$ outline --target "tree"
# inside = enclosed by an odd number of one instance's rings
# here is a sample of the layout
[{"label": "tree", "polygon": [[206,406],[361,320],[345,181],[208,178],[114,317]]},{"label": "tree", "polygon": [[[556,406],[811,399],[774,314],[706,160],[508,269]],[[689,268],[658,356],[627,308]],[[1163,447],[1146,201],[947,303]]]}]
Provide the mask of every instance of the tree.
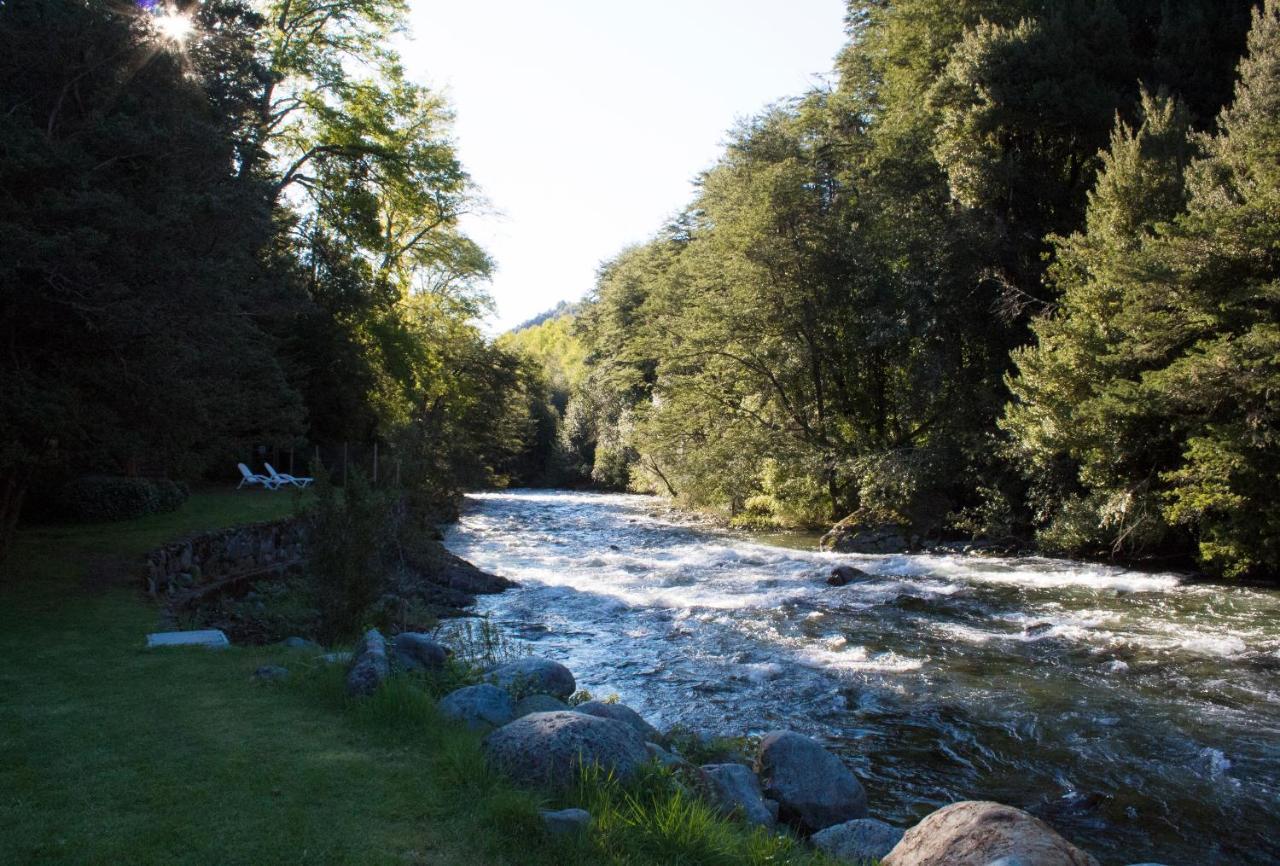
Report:
[{"label": "tree", "polygon": [[[0,306],[5,324],[0,379],[0,490],[0,541],[17,520],[26,484],[36,471],[133,471],[141,460],[179,474],[191,474],[246,440],[294,434],[302,420],[298,396],[288,387],[262,322],[280,304],[257,256],[270,231],[268,192],[258,183],[235,183],[229,172],[239,119],[248,108],[244,98],[254,75],[254,14],[236,2],[207,3],[198,10],[199,36],[180,50],[153,30],[150,16],[123,12],[105,3],[17,2],[0,5],[0,189]],[[199,75],[217,67],[207,89]]]},{"label": "tree", "polygon": [[1021,376],[1011,384],[1020,401],[1006,419],[1028,461],[1042,473],[1064,458],[1075,465],[1076,491],[1049,503],[1049,533],[1071,548],[1102,540],[1119,550],[1166,535],[1170,526],[1180,526],[1197,538],[1200,561],[1206,568],[1229,577],[1274,576],[1280,566],[1280,515],[1271,492],[1280,476],[1280,444],[1275,435],[1280,384],[1280,220],[1280,4],[1270,0],[1255,15],[1233,104],[1222,113],[1219,134],[1199,140],[1205,154],[1187,167],[1185,190],[1179,182],[1190,150],[1181,133],[1182,120],[1168,102],[1148,100],[1148,121],[1137,134],[1120,129],[1091,205],[1088,234],[1060,242],[1059,281],[1064,290],[1061,312],[1037,324],[1038,345],[1018,355]]},{"label": "tree", "polygon": [[1201,559],[1210,568],[1231,577],[1280,575],[1280,507],[1274,495],[1280,471],[1280,287],[1280,1],[1268,0],[1255,14],[1233,104],[1222,113],[1219,135],[1207,141],[1208,155],[1190,169],[1188,213],[1152,245],[1154,254],[1172,270],[1170,307],[1181,324],[1169,363],[1147,377],[1152,393],[1171,414],[1189,418],[1182,463],[1163,477],[1171,486],[1167,500],[1167,517],[1197,532]]},{"label": "tree", "polygon": [[1062,552],[1132,554],[1162,542],[1168,534],[1159,501],[1160,475],[1177,456],[1177,423],[1156,410],[1144,393],[1140,377],[1151,366],[1151,348],[1174,323],[1161,309],[1161,294],[1148,282],[1149,266],[1138,255],[1159,225],[1174,218],[1185,206],[1184,174],[1194,152],[1187,115],[1172,99],[1143,94],[1143,122],[1136,130],[1119,120],[1088,203],[1085,232],[1051,240],[1056,254],[1049,282],[1060,298],[1055,309],[1032,324],[1036,343],[1013,353],[1019,374],[1008,381],[1013,397],[1002,423],[1014,436],[1017,452],[1031,479],[1045,545]]}]

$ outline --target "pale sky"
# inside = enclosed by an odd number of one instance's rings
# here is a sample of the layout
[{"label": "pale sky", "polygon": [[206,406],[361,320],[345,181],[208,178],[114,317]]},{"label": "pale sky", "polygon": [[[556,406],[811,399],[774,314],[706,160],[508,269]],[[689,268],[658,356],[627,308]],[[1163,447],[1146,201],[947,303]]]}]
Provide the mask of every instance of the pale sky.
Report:
[{"label": "pale sky", "polygon": [[464,229],[496,259],[498,270],[490,288],[498,309],[486,330],[499,333],[565,300],[578,300],[593,286],[597,267],[627,245],[648,239],[692,197],[691,181],[714,162],[734,121],[757,113],[773,101],[804,92],[828,73],[844,37],[842,0],[411,0],[413,39],[401,49],[412,78],[447,93],[457,115],[455,133],[459,155],[494,211],[466,218]]}]

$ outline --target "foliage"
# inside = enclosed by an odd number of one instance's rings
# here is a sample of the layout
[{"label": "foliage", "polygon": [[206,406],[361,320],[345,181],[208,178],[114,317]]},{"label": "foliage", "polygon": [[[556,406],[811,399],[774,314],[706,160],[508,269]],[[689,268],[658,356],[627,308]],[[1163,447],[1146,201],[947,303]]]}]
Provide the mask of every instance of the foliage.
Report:
[{"label": "foliage", "polygon": [[0,309],[7,324],[0,384],[0,554],[35,477],[134,473],[155,467],[181,479],[222,474],[253,445],[344,442],[377,443],[406,465],[423,498],[445,499],[462,488],[540,474],[545,461],[534,451],[556,440],[542,381],[535,369],[485,340],[475,323],[489,303],[480,286],[492,267],[486,254],[458,228],[460,217],[480,204],[451,141],[451,110],[441,95],[408,80],[389,40],[405,28],[402,0],[227,0],[179,6],[192,18],[192,35],[180,43],[157,31],[149,5],[18,0],[0,6],[0,284]]},{"label": "foliage", "polygon": [[1147,99],[1145,124],[1136,132],[1120,126],[1091,201],[1086,233],[1057,241],[1060,256],[1054,275],[1063,292],[1060,312],[1035,324],[1038,344],[1018,354],[1020,376],[1011,383],[1019,402],[1011,406],[1005,423],[1014,431],[1029,469],[1050,492],[1045,501],[1048,538],[1061,549],[1075,550],[1102,543],[1120,551],[1162,542],[1176,531],[1196,542],[1203,566],[1230,577],[1274,575],[1280,565],[1280,517],[1267,490],[1280,475],[1280,446],[1274,435],[1280,377],[1280,325],[1276,320],[1278,231],[1280,117],[1280,5],[1270,1],[1256,13],[1233,104],[1222,112],[1219,134],[1196,140],[1204,154],[1195,160],[1180,113],[1168,100]]},{"label": "foliage", "polygon": [[319,612],[319,640],[326,645],[355,637],[366,623],[366,618],[386,583],[387,569],[384,561],[395,534],[399,518],[389,495],[372,488],[360,470],[351,471],[345,487],[336,488],[321,467],[312,467],[316,477],[314,501],[306,512],[310,553],[308,571]]},{"label": "foliage", "polygon": [[98,476],[87,476],[65,483],[56,495],[59,513],[65,518],[88,522],[129,520],[146,515],[177,510],[186,500],[190,493],[185,485],[166,479],[156,479]]},{"label": "foliage", "polygon": [[849,44],[838,60],[836,85],[778,103],[735,129],[720,161],[701,177],[693,202],[648,243],[624,251],[602,269],[595,292],[577,314],[587,366],[564,414],[560,444],[568,464],[604,483],[663,493],[694,507],[718,510],[744,525],[818,524],[842,517],[908,525],[913,535],[977,534],[1003,539],[1035,528],[1044,549],[1075,554],[1180,556],[1199,546],[1201,564],[1226,575],[1275,574],[1272,516],[1261,490],[1275,478],[1271,417],[1275,213],[1269,191],[1274,157],[1267,14],[1256,17],[1233,108],[1226,110],[1253,3],[1080,0],[906,0],[849,3]]},{"label": "foliage", "polygon": [[144,15],[123,15],[108,4],[20,0],[0,7],[0,184],[0,308],[6,327],[0,381],[0,487],[7,488],[0,528],[15,522],[26,482],[37,469],[132,474],[140,458],[180,476],[192,474],[257,435],[287,437],[299,429],[302,408],[286,381],[261,320],[282,299],[273,299],[257,250],[271,231],[261,183],[236,181],[229,173],[237,120],[248,108],[244,89],[253,78],[253,13],[237,2],[206,3],[198,10],[199,26],[210,34],[184,55],[166,49]]},{"label": "foliage", "polygon": [[576,319],[573,313],[566,310],[560,314],[503,335],[497,342],[500,347],[531,357],[540,365],[551,390],[556,408],[563,414],[570,395],[581,383],[584,373],[586,349],[576,331]]},{"label": "foliage", "polygon": [[451,622],[438,631],[437,637],[454,651],[453,660],[474,672],[528,656],[531,652],[526,645],[513,642],[500,627],[486,616],[476,618],[468,617]]}]

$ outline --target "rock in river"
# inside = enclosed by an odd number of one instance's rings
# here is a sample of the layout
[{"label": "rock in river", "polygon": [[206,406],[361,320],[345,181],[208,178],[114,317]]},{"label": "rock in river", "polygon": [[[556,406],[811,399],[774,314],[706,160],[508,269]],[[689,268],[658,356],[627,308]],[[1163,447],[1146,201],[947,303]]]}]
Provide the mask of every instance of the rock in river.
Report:
[{"label": "rock in river", "polygon": [[869,577],[868,574],[860,569],[847,565],[841,565],[832,569],[830,574],[826,581],[828,585],[839,587],[844,586],[856,581]]},{"label": "rock in river", "polygon": [[574,676],[564,665],[545,659],[530,657],[506,663],[494,669],[489,676],[490,680],[517,698],[533,694],[547,694],[565,700],[577,690]]},{"label": "rock in river", "polygon": [[790,731],[775,731],[763,737],[757,754],[756,767],[765,795],[780,804],[780,819],[807,833],[812,833],[840,823],[867,816],[866,795],[860,782],[840,760],[812,739]]},{"label": "rock in river", "polygon": [[577,783],[580,765],[595,765],[624,779],[633,774],[650,758],[644,742],[632,728],[619,722],[576,712],[533,713],[497,729],[485,739],[484,749],[488,762],[523,785],[565,788]]},{"label": "rock in river", "polygon": [[910,830],[882,862],[882,866],[985,866],[1004,857],[1022,866],[1099,866],[1094,858],[1069,843],[1045,823],[1021,810],[993,802],[979,801],[962,801],[933,812]]},{"label": "rock in river", "polygon": [[515,719],[515,704],[509,693],[490,684],[480,684],[461,688],[447,695],[439,701],[438,708],[445,716],[465,723],[469,728],[478,729],[490,726],[499,727]]}]

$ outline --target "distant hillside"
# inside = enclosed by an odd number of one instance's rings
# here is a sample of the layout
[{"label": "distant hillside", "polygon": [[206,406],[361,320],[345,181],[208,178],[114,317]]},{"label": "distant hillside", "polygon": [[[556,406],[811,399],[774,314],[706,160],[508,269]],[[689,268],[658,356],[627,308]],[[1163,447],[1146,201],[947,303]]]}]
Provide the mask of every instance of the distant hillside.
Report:
[{"label": "distant hillside", "polygon": [[518,325],[509,332],[513,334],[538,326],[548,321],[566,316],[571,316],[575,315],[580,305],[578,302],[570,302],[562,300],[554,307]]},{"label": "distant hillside", "polygon": [[552,388],[559,396],[558,407],[562,409],[565,401],[584,373],[585,347],[575,332],[576,319],[575,314],[580,305],[564,303],[498,338],[498,346],[529,356],[541,365]]}]

